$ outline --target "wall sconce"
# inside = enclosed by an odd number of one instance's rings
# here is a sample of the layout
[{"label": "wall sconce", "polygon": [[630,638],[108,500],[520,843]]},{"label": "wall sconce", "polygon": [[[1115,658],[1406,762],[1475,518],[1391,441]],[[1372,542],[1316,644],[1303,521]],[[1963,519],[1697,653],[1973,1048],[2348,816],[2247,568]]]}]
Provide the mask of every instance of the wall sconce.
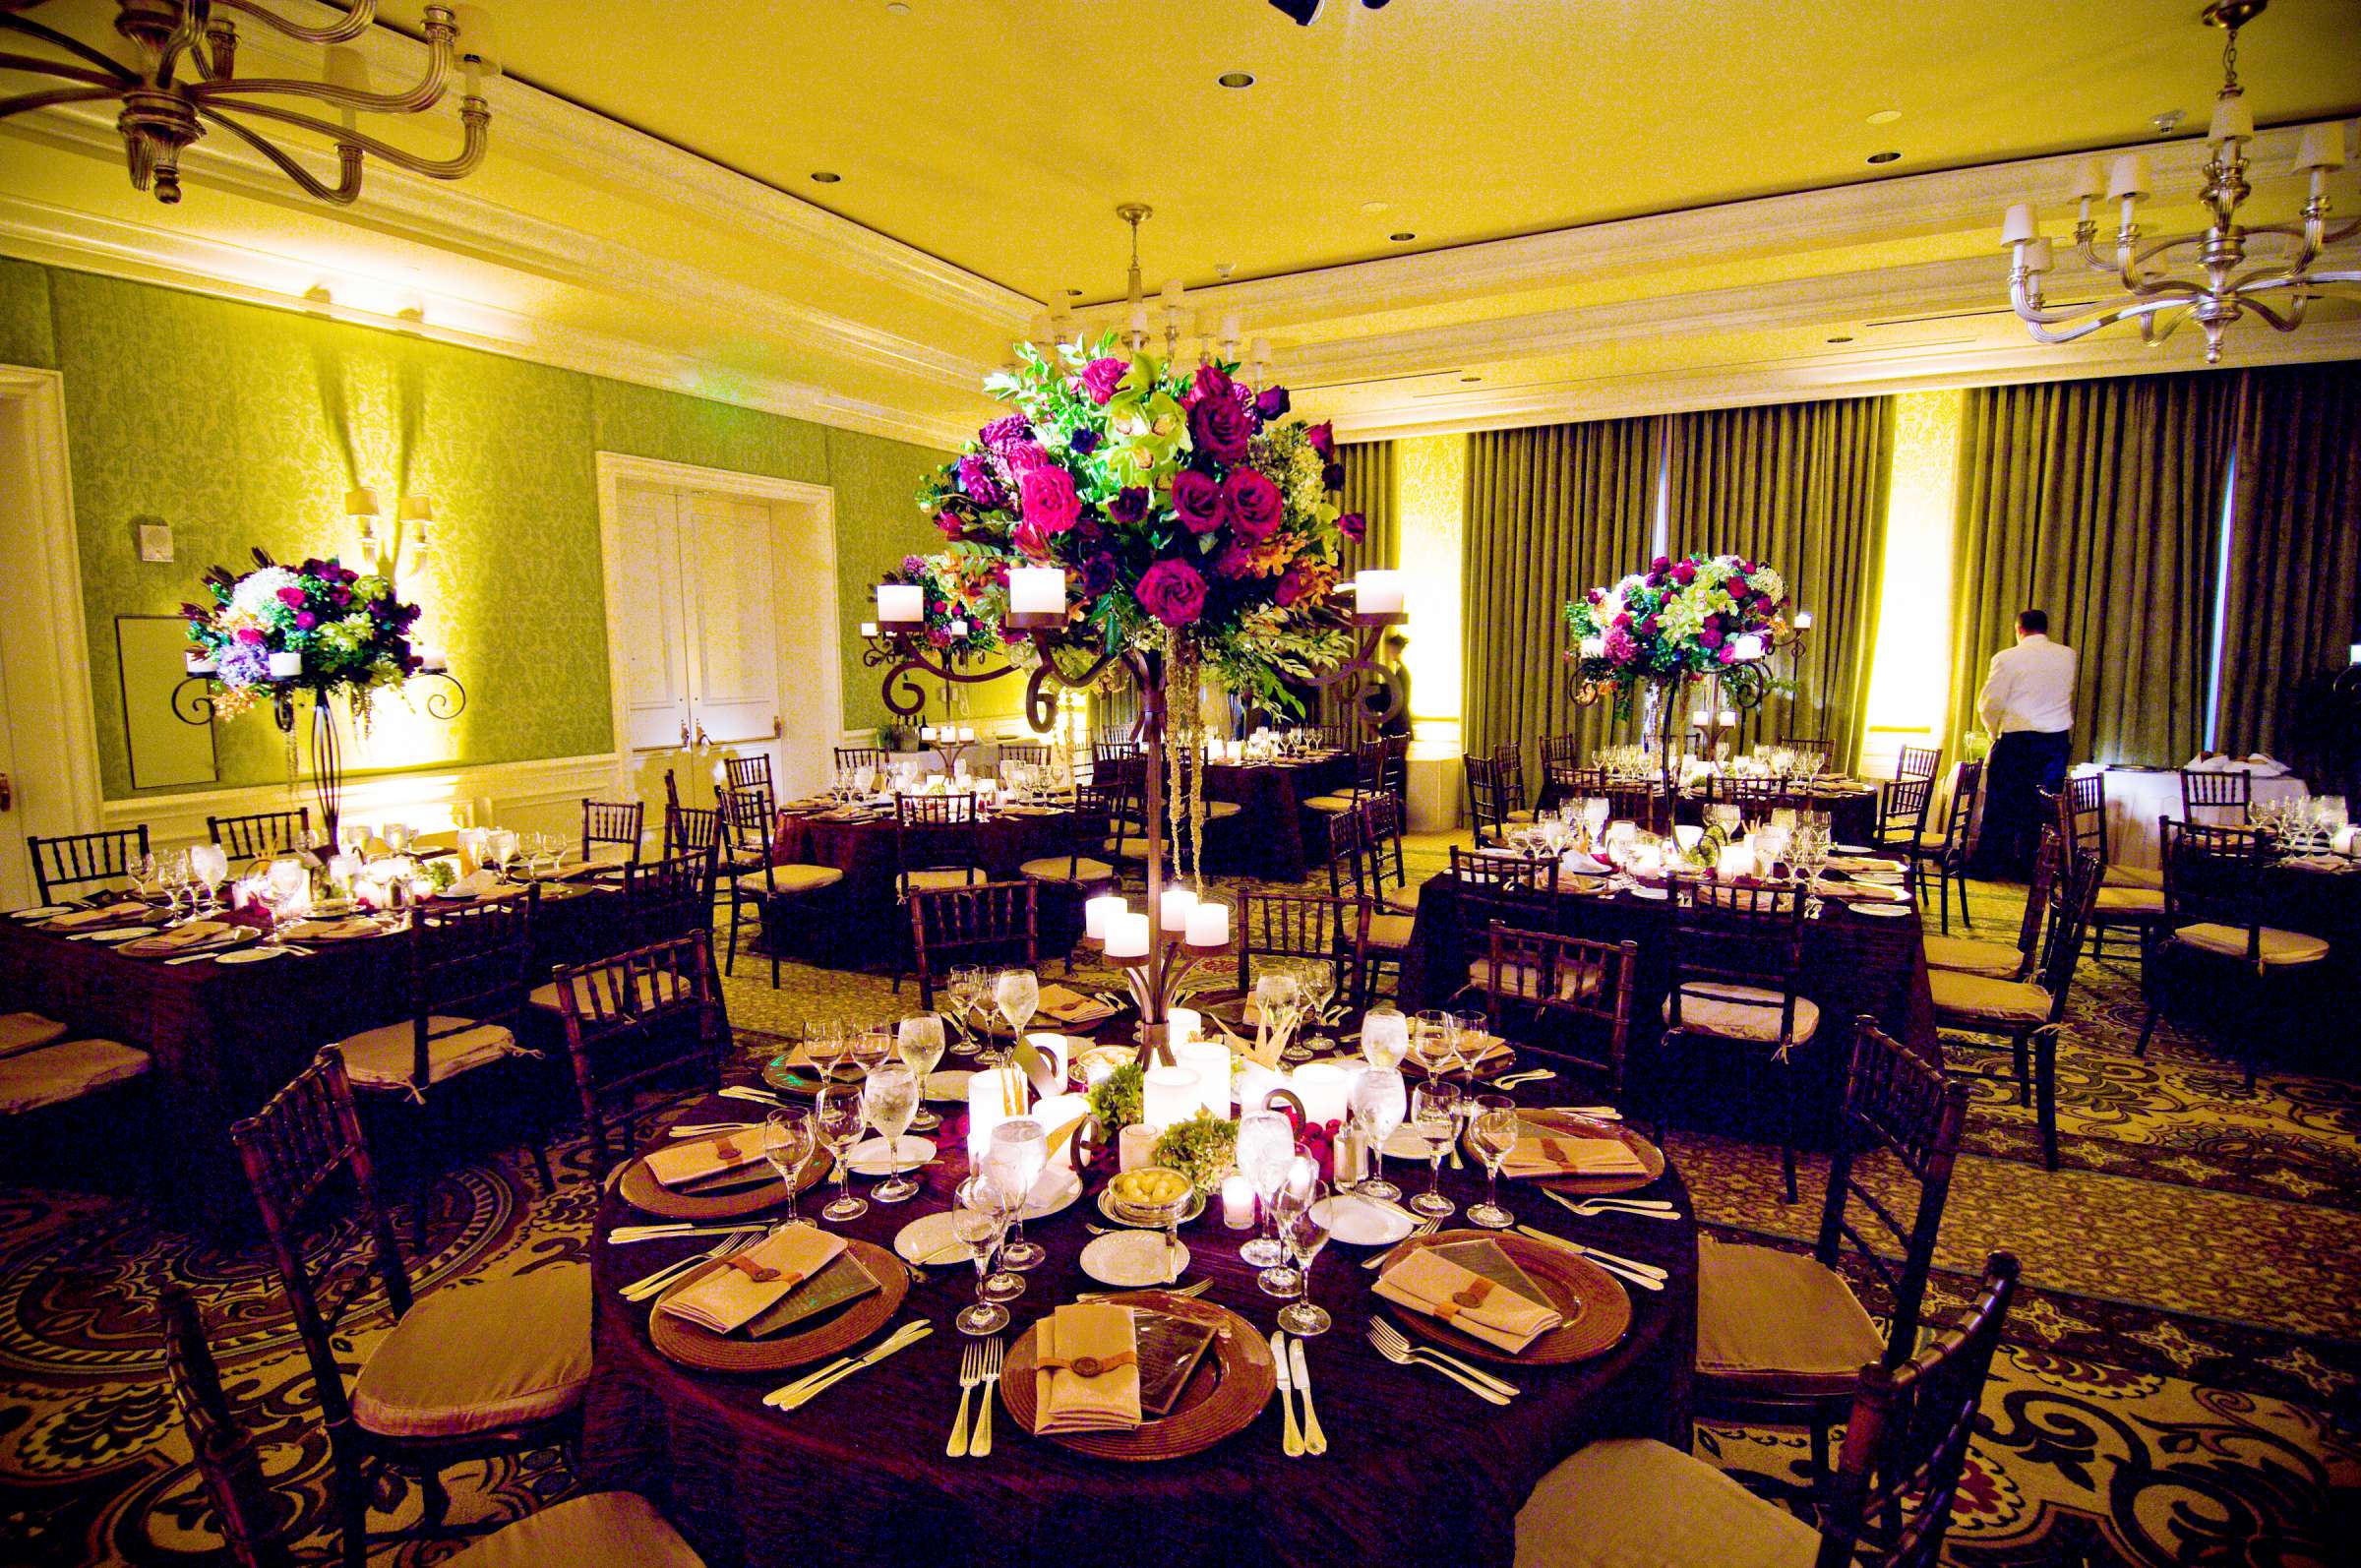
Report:
[{"label": "wall sconce", "polygon": [[431,497],[404,495],[397,500],[397,521],[401,526],[397,531],[407,531],[413,543],[413,562],[423,565],[433,552],[431,527],[434,517]]},{"label": "wall sconce", "polygon": [[382,545],[375,527],[381,511],[374,489],[364,487],[348,490],[345,499],[344,510],[348,517],[358,520],[360,552],[365,566],[372,571],[376,570]]}]

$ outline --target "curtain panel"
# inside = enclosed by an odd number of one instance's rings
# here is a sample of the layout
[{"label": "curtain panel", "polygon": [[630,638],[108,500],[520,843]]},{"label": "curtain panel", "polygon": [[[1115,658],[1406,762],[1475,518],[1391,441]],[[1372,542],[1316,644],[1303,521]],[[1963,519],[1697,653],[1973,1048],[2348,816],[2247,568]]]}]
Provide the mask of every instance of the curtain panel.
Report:
[{"label": "curtain panel", "polygon": [[1813,612],[1814,630],[1792,674],[1795,688],[1742,718],[1732,754],[1787,737],[1831,740],[1835,766],[1849,770],[1858,758],[1880,605],[1895,432],[1894,402],[1880,397],[1708,410],[1666,416],[1669,553],[1731,553],[1774,567],[1786,578],[1794,606]]},{"label": "curtain panel", "polygon": [[1337,457],[1346,474],[1339,508],[1344,513],[1360,513],[1367,524],[1362,541],[1348,541],[1341,555],[1340,579],[1349,580],[1360,569],[1397,569],[1400,561],[1400,524],[1396,481],[1396,454],[1394,442],[1381,442],[1339,445]]}]

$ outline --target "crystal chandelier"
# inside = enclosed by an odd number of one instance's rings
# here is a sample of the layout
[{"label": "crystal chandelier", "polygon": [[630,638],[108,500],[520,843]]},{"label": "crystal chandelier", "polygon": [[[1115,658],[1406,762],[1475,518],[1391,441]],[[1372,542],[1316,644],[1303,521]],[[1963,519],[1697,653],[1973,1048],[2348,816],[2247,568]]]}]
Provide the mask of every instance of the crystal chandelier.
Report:
[{"label": "crystal chandelier", "polygon": [[[116,0],[115,32],[132,45],[133,64],[27,16],[44,0],[0,0],[0,30],[29,37],[66,59],[0,51],[0,71],[56,79],[62,86],[0,98],[0,116],[79,102],[120,101],[118,122],[133,185],[168,205],[180,201],[180,152],[215,126],[253,147],[312,197],[347,206],[360,194],[365,156],[373,155],[422,176],[459,179],[479,166],[486,151],[490,111],[481,91],[484,74],[497,72],[480,13],[463,6],[474,46],[463,51],[454,8],[427,5],[423,25],[430,54],[423,78],[403,92],[370,91],[358,51],[346,46],[371,26],[376,0],[341,0],[342,15],[322,26],[307,26],[274,13],[271,0]],[[357,130],[357,114],[419,114],[439,104],[454,58],[465,81],[459,114],[465,133],[461,151],[447,159],[424,158]],[[236,76],[237,27],[233,12],[296,40],[327,46],[327,82]],[[258,120],[310,132],[334,144],[339,179],[331,185],[247,122]],[[290,110],[273,99],[311,98],[335,110],[335,121]]]},{"label": "crystal chandelier", "polygon": [[[2075,191],[2080,207],[2074,242],[2088,268],[2116,275],[2126,295],[2074,306],[2045,306],[2042,283],[2053,263],[2050,242],[2039,233],[2034,207],[2028,202],[2008,208],[2002,237],[2013,253],[2010,285],[2012,306],[2036,340],[2052,344],[2070,342],[2116,324],[2136,320],[2144,341],[2157,345],[2187,320],[2199,323],[2207,338],[2207,363],[2218,363],[2224,329],[2250,312],[2283,334],[2299,329],[2310,299],[2340,292],[2323,285],[2361,284],[2361,271],[2315,269],[2321,251],[2361,231],[2361,219],[2329,228],[2328,177],[2344,163],[2344,125],[2314,125],[2304,132],[2295,167],[2311,177],[2300,223],[2240,224],[2236,213],[2251,193],[2246,148],[2255,136],[2254,119],[2236,73],[2237,30],[2264,11],[2268,0],[2215,0],[2202,13],[2205,24],[2225,29],[2224,84],[2215,99],[2200,200],[2211,216],[2207,229],[2142,244],[2137,204],[2153,193],[2147,157],[2131,152],[2115,158],[2104,191],[2120,208],[2113,260],[2098,254],[2092,207],[2101,190],[2095,161],[2086,166]],[[2275,266],[2268,257],[2250,266],[2249,241],[2262,234],[2295,241],[2293,259]],[[2191,270],[2178,274],[2168,270],[2186,247]]]}]

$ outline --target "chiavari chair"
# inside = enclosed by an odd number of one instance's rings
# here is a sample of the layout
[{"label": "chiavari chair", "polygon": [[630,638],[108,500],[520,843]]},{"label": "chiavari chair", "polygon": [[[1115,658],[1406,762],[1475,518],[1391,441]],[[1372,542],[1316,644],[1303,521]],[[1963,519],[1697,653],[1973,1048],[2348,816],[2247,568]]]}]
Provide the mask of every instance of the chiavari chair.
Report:
[{"label": "chiavari chair", "polygon": [[1474,840],[1480,846],[1502,843],[1509,822],[1508,790],[1501,764],[1494,755],[1463,754],[1468,809]]},{"label": "chiavari chair", "polygon": [[[710,934],[717,852],[713,847],[626,865],[622,870],[621,894],[607,950],[617,954],[698,932]],[[560,977],[554,977],[528,994],[527,1005],[552,1014],[561,1011]]]},{"label": "chiavari chair", "polygon": [[207,816],[209,840],[222,849],[234,864],[294,853],[310,846],[309,809],[300,807],[292,810],[226,816]]},{"label": "chiavari chair", "polygon": [[144,823],[135,827],[57,836],[28,835],[27,841],[35,876],[38,902],[44,906],[55,902],[60,891],[116,884],[127,879],[133,864],[151,854],[150,830]]},{"label": "chiavari chair", "polygon": [[1495,923],[1526,932],[1556,932],[1563,918],[1559,897],[1560,861],[1550,856],[1536,857],[1464,850],[1454,845],[1450,851],[1451,888],[1467,957],[1459,981],[1463,988],[1482,988],[1488,971],[1488,957],[1483,952],[1483,935]]},{"label": "chiavari chair", "polygon": [[[516,894],[432,912],[413,910],[408,928],[397,939],[404,943],[404,1018],[339,1041],[342,1075],[355,1091],[387,1104],[406,1105],[413,1114],[414,1244],[424,1245],[434,1166],[430,1159],[432,1120],[447,1093],[442,1086],[513,1057],[538,1056],[518,1042],[540,886],[532,883]],[[538,1127],[527,1136],[544,1191],[554,1190],[546,1150],[546,1127]]]},{"label": "chiavari chair", "polygon": [[[606,802],[586,798],[581,801],[582,822],[580,851],[583,862],[610,867],[637,859],[641,849],[644,809],[642,802]],[[601,856],[601,848],[612,848],[620,853]]]},{"label": "chiavari chair", "polygon": [[2183,819],[2195,823],[2210,823],[2216,825],[2246,825],[2251,819],[2252,774],[2243,768],[2218,771],[2183,768],[2178,772]]},{"label": "chiavari chair", "polygon": [[1373,890],[1382,885],[1381,848],[1368,842],[1366,807],[1380,801],[1392,801],[1392,796],[1373,797],[1359,809],[1325,814],[1319,818],[1320,845],[1329,883],[1329,897],[1352,900],[1362,906],[1364,998],[1385,993],[1382,983],[1389,974],[1397,981],[1412,940],[1413,917],[1379,903]]},{"label": "chiavari chair", "polygon": [[1051,746],[1045,742],[999,741],[996,747],[997,764],[1015,763],[1021,765],[1046,766],[1051,760]]},{"label": "chiavari chair", "polygon": [[1934,782],[1932,776],[1899,777],[1887,785],[1881,795],[1873,841],[1877,848],[1903,856],[1908,884],[1914,900],[1922,894],[1918,873],[1923,854],[1926,820],[1931,807]]},{"label": "chiavari chair", "polygon": [[1561,787],[1561,805],[1585,798],[1604,798],[1608,804],[1608,820],[1630,820],[1643,830],[1662,835],[1670,831],[1674,813],[1673,802],[1657,782],[1636,781],[1611,774],[1606,767],[1574,768]]},{"label": "chiavari chair", "polygon": [[1937,747],[1906,747],[1899,752],[1896,776],[1897,780],[1934,779],[1939,769],[1941,752]]},{"label": "chiavari chair", "polygon": [[1337,977],[1336,996],[1359,1001],[1365,998],[1368,907],[1358,900],[1315,893],[1253,890],[1239,894],[1233,942],[1238,995],[1252,996],[1255,958],[1297,960],[1329,964]]},{"label": "chiavari chair", "polygon": [[1545,783],[1563,792],[1572,788],[1577,774],[1581,771],[1579,740],[1574,734],[1544,737],[1542,748]]},{"label": "chiavari chair", "polygon": [[1712,1464],[1662,1442],[1624,1437],[1592,1442],[1544,1477],[1516,1517],[1516,1561],[1520,1568],[1590,1568],[1599,1563],[1650,1563],[1665,1568],[1723,1568],[1729,1564],[1810,1563],[1813,1568],[1850,1568],[1859,1559],[1887,1568],[1933,1568],[1941,1559],[1990,1367],[2017,1286],[2020,1266],[2010,1253],[1994,1252],[1988,1258],[1975,1297],[1959,1323],[1934,1337],[1927,1349],[1894,1366],[1876,1360],[1860,1367],[1836,1473],[1824,1490],[1817,1531],[1780,1504],[1756,1496]]},{"label": "chiavari chair", "polygon": [[[1809,1426],[1814,1483],[1827,1476],[1827,1433],[1858,1390],[1862,1364],[1900,1365],[1915,1352],[1923,1300],[1968,1106],[1968,1087],[1933,1061],[1891,1039],[1866,1014],[1857,1019],[1817,1239],[1808,1257],[1771,1247],[1700,1237],[1696,1384],[1700,1411],[1710,1418],[1761,1424]],[[1889,1328],[1883,1337],[1838,1269],[1847,1250],[1885,1291]],[[1873,1188],[1861,1178],[1860,1156],[1881,1150],[1917,1190],[1907,1217],[1887,1206],[1895,1189],[1890,1179]]]},{"label": "chiavari chair", "polygon": [[2164,923],[2165,911],[2161,872],[2112,865],[2103,771],[2070,777],[2054,802],[2058,829],[2078,853],[2091,857],[2099,869],[2100,882],[2088,926],[2091,956],[2104,960],[2110,935],[2127,937],[2146,956],[2148,946]]},{"label": "chiavari chair", "polygon": [[610,1111],[620,1109],[624,1155],[638,1146],[636,1113],[641,1089],[660,1080],[681,1077],[709,1090],[717,1087],[722,1055],[728,1040],[727,1019],[712,963],[709,933],[699,928],[589,963],[559,970],[550,988],[557,1000],[574,1076],[591,1142],[594,1179],[603,1179],[610,1163]]},{"label": "chiavari chair", "polygon": [[1634,940],[1611,944],[1546,932],[1525,931],[1494,921],[1488,929],[1482,990],[1489,1032],[1558,1066],[1588,1073],[1606,1102],[1619,1104],[1623,1096],[1638,946]]},{"label": "chiavari chair", "polygon": [[908,898],[911,952],[919,983],[922,1009],[934,1010],[936,986],[955,968],[978,963],[1020,963],[1029,970],[1039,964],[1038,886],[1030,880],[1017,880],[918,888]]},{"label": "chiavari chair", "polygon": [[[1941,931],[1948,935],[1951,898],[1955,882],[1963,927],[1973,930],[1968,906],[1968,882],[1967,868],[1970,836],[1985,764],[1975,760],[1964,760],[1956,766],[1943,828],[1920,836],[1916,859],[1920,868],[1932,868],[1936,877]],[[1918,880],[1923,888],[1924,877],[1922,869]]]},{"label": "chiavari chair", "polygon": [[[2270,1005],[2282,993],[2316,972],[2331,951],[2331,943],[2317,935],[2267,925],[2266,874],[2274,853],[2270,837],[2245,827],[2159,819],[2164,880],[2164,932],[2153,956],[2159,964],[2216,977],[2213,1011],[2232,1020],[2253,1020],[2249,1033],[2268,1034],[2279,1011]],[[2152,988],[2136,1053],[2145,1058],[2168,989],[2161,983]],[[2255,1039],[2241,1042],[2247,1093],[2252,1093],[2256,1083]]]},{"label": "chiavari chair", "polygon": [[732,790],[759,788],[771,808],[776,810],[777,796],[770,755],[766,752],[743,755],[726,755],[723,760],[723,784]]},{"label": "chiavari chair", "polygon": [[1803,801],[1793,795],[1786,781],[1765,775],[1708,774],[1706,782],[1708,804],[1733,804],[1739,808],[1745,821],[1754,822],[1767,820],[1772,811],[1780,806],[1799,806]]},{"label": "chiavari chair", "polygon": [[1400,914],[1415,915],[1419,899],[1418,888],[1408,882],[1404,847],[1404,808],[1402,796],[1390,792],[1363,802],[1360,812],[1361,833],[1371,891],[1381,908]]},{"label": "chiavari chair", "polygon": [[[717,814],[724,836],[720,865],[724,869],[731,905],[731,923],[724,973],[733,974],[746,910],[754,909],[757,932],[762,935],[770,968],[770,989],[778,990],[782,951],[786,941],[785,919],[792,911],[812,912],[819,896],[843,881],[844,872],[836,867],[779,861],[773,839],[776,823],[764,790],[747,788],[717,790]],[[703,830],[683,809],[683,831],[693,827]]]},{"label": "chiavari chair", "polygon": [[1356,811],[1327,814],[1318,820],[1315,844],[1326,873],[1329,896],[1337,898],[1361,897],[1363,881],[1363,816]]},{"label": "chiavari chair", "polygon": [[1343,792],[1312,795],[1302,802],[1306,810],[1326,814],[1352,813],[1366,799],[1392,792],[1391,767],[1394,751],[1393,738],[1377,737],[1354,746],[1354,780]]},{"label": "chiavari chair", "polygon": [[1834,767],[1834,741],[1824,737],[1787,737],[1777,742],[1778,747],[1791,752],[1815,754],[1824,772]]},{"label": "chiavari chair", "polygon": [[838,746],[833,749],[834,764],[837,771],[842,772],[866,766],[882,771],[890,765],[890,754],[885,749],[875,747],[850,747]]},{"label": "chiavari chair", "polygon": [[1806,894],[1795,887],[1678,881],[1673,884],[1668,947],[1670,982],[1664,1007],[1665,1043],[1693,1036],[1747,1048],[1750,1071],[1758,1050],[1767,1056],[1777,1094],[1781,1132],[1783,1178],[1787,1202],[1796,1201],[1795,1075],[1802,1069],[1793,1055],[1814,1039],[1821,1019],[1818,1004],[1800,993]]},{"label": "chiavari chair", "polygon": [[2060,837],[2055,831],[2045,832],[2035,858],[2015,944],[1942,935],[1927,935],[1922,938],[1928,967],[2009,980],[2029,979],[2038,959],[2039,942],[2060,859]]},{"label": "chiavari chair", "polygon": [[[2015,1081],[2022,1105],[2029,1096],[2035,1108],[2045,1168],[2054,1171],[2058,1164],[2055,1049],[2084,937],[2100,887],[2098,863],[2091,856],[2073,850],[2061,835],[2041,852],[2054,859],[2040,960],[2028,979],[2015,980],[1953,970],[1930,970],[1929,979],[1938,1026],[1949,1030],[2004,1036],[2010,1041]],[[1999,1078],[1999,1073],[1980,1072],[1968,1076]]]},{"label": "chiavari chair", "polygon": [[[1058,820],[1064,847],[1057,853],[1025,860],[1017,868],[1018,874],[1053,894],[1070,914],[1085,899],[1102,891],[1120,890],[1125,861],[1118,855],[1115,845],[1120,814],[1108,791],[1093,785],[1076,787],[1071,809]],[[1066,974],[1074,971],[1073,952],[1069,943],[1064,958]]]},{"label": "chiavari chair", "polygon": [[[420,1479],[427,1531],[441,1531],[449,1508],[440,1474],[450,1466],[578,1441],[580,1400],[591,1370],[589,1268],[574,1262],[415,1297],[378,1183],[341,1052],[332,1046],[261,1110],[229,1129],[254,1194],[288,1310],[309,1362],[333,1463],[331,1490],[342,1531],[342,1561],[350,1568],[365,1564],[371,1464],[391,1464]],[[337,1346],[354,1308],[380,1295],[395,1322],[347,1384]],[[346,1225],[326,1196],[350,1184],[357,1224]]]}]

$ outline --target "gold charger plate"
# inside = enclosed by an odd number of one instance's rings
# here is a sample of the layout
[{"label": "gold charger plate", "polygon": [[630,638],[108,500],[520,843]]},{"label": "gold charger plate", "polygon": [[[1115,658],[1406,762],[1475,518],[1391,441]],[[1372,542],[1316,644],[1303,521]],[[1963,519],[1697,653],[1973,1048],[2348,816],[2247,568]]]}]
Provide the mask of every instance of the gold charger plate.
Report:
[{"label": "gold charger plate", "polygon": [[1564,1127],[1571,1134],[1590,1137],[1609,1135],[1621,1140],[1643,1164],[1644,1174],[1577,1176],[1573,1176],[1530,1178],[1537,1184],[1576,1196],[1602,1196],[1640,1190],[1662,1177],[1666,1167],[1663,1153],[1649,1138],[1621,1123],[1601,1123],[1543,1109],[1519,1112],[1521,1118]]},{"label": "gold charger plate", "polygon": [[1417,1334],[1459,1354],[1514,1365],[1556,1365],[1592,1358],[1619,1344],[1632,1322],[1631,1300],[1619,1281],[1579,1253],[1514,1234],[1472,1229],[1441,1232],[1404,1243],[1403,1250],[1490,1239],[1534,1281],[1567,1321],[1538,1338],[1518,1355],[1462,1332],[1424,1313],[1382,1302],[1397,1309],[1392,1315]]},{"label": "gold charger plate", "polygon": [[[635,1158],[626,1168],[616,1189],[625,1200],[643,1212],[663,1218],[690,1221],[732,1219],[765,1210],[784,1200],[779,1179],[766,1161],[729,1173],[732,1177],[745,1173],[745,1180],[722,1181],[699,1189],[680,1190],[667,1188],[653,1176],[643,1158]],[[816,1150],[801,1169],[797,1193],[808,1191],[833,1171],[833,1157],[823,1150]]]},{"label": "gold charger plate", "polygon": [[1006,1356],[999,1395],[1009,1416],[1025,1431],[1088,1456],[1123,1462],[1149,1462],[1184,1457],[1205,1450],[1255,1421],[1277,1388],[1276,1369],[1263,1335],[1248,1320],[1218,1304],[1151,1290],[1111,1296],[1110,1302],[1156,1311],[1215,1327],[1218,1333],[1168,1416],[1148,1418],[1131,1431],[1036,1433],[1038,1322],[1016,1339]]},{"label": "gold charger plate", "polygon": [[847,1238],[846,1249],[878,1285],[878,1290],[826,1310],[817,1323],[798,1331],[760,1339],[719,1334],[662,1310],[663,1302],[722,1264],[718,1259],[695,1269],[659,1297],[649,1318],[650,1340],[659,1352],[677,1363],[698,1369],[728,1372],[770,1372],[804,1364],[849,1350],[881,1329],[905,1299],[910,1284],[908,1272],[896,1255],[866,1241]]}]

